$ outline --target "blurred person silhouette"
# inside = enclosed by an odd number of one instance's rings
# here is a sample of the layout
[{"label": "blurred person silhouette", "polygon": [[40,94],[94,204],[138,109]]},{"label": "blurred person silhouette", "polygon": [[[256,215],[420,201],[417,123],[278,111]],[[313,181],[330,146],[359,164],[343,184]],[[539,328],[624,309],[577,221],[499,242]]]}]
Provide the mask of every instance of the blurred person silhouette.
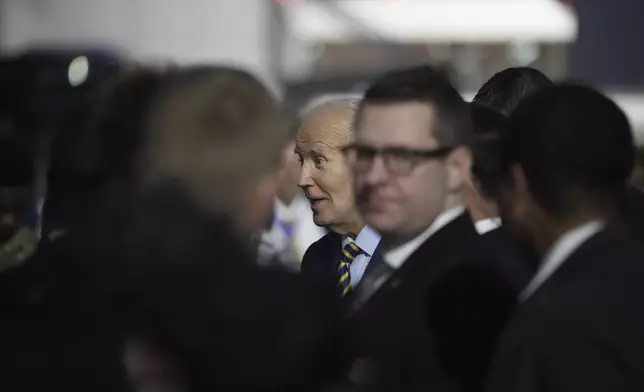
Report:
[{"label": "blurred person silhouette", "polygon": [[74,235],[74,241],[62,252],[51,256],[71,259],[60,289],[44,314],[48,315],[48,330],[29,343],[24,357],[37,348],[39,356],[29,369],[41,376],[31,381],[37,386],[55,385],[74,390],[104,390],[275,391],[306,390],[337,381],[335,368],[341,366],[342,352],[335,344],[335,302],[319,296],[296,276],[284,271],[258,268],[244,244],[248,235],[264,225],[274,194],[280,154],[288,139],[276,101],[254,77],[243,71],[225,67],[207,66],[183,69],[167,77],[150,110],[141,155],[144,169],[137,182],[114,200],[109,189],[102,193],[105,199],[83,230]]},{"label": "blurred person silhouette", "polygon": [[295,141],[290,141],[284,149],[283,152],[276,193],[272,211],[270,227],[261,234],[258,250],[258,259],[261,265],[279,265],[295,271],[299,271],[304,253],[312,243],[318,240],[325,234],[325,230],[314,223],[310,204],[298,186],[301,168],[295,149]]},{"label": "blurred person silhouette", "polygon": [[[98,241],[88,230],[99,218],[100,206],[108,200],[117,205],[123,200],[111,197],[123,192],[108,192],[109,183],[131,183],[140,171],[138,164],[143,153],[143,129],[147,110],[165,77],[165,73],[143,67],[138,67],[120,76],[111,84],[97,101],[97,106],[90,125],[85,131],[90,133],[89,137],[74,141],[84,145],[70,150],[87,151],[102,160],[81,176],[64,176],[60,173],[50,173],[51,197],[45,204],[44,218],[48,229],[37,254],[12,277],[12,296],[3,296],[3,302],[8,298],[25,306],[15,309],[20,311],[4,318],[3,335],[6,339],[1,364],[14,377],[5,377],[4,384],[13,388],[19,385],[26,390],[33,390],[47,383],[48,377],[30,379],[24,377],[26,371],[33,370],[37,374],[47,368],[60,371],[60,381],[67,377],[72,378],[66,368],[62,370],[57,362],[64,356],[56,342],[60,337],[54,335],[60,331],[61,336],[71,336],[72,332],[65,331],[61,322],[66,314],[72,314],[74,321],[83,319],[74,311],[58,312],[62,308],[74,309],[80,299],[65,295],[68,289],[78,286],[85,277],[79,273],[79,265],[74,254],[79,244],[87,241],[94,243]],[[60,154],[53,154],[52,159],[60,158]]]},{"label": "blurred person silhouette", "polygon": [[477,231],[481,236],[484,244],[496,257],[492,260],[498,263],[499,270],[504,273],[515,289],[517,294],[527,285],[536,268],[535,262],[529,263],[502,226],[497,204],[494,199],[493,190],[501,175],[500,164],[501,140],[505,134],[508,122],[507,117],[492,108],[474,103],[469,103],[470,111],[475,136],[472,151],[472,158],[471,177],[464,192],[464,199]]},{"label": "blurred person silhouette", "polygon": [[535,92],[552,85],[552,81],[540,71],[530,67],[513,67],[502,70],[493,75],[478,91],[472,101],[472,102],[493,108],[507,116],[517,107],[522,100]]},{"label": "blurred person silhouette", "polygon": [[595,90],[578,85],[562,84],[538,92],[520,104],[510,117],[510,128],[504,141],[502,158],[503,179],[498,198],[504,224],[516,238],[533,249],[541,258],[539,269],[520,297],[522,304],[502,337],[490,376],[489,391],[639,391],[644,384],[644,313],[641,306],[644,249],[619,222],[620,200],[633,165],[634,151],[632,130],[624,113],[615,103]]},{"label": "blurred person silhouette", "polygon": [[3,318],[10,318],[24,311],[30,300],[24,287],[29,276],[28,272],[33,268],[34,258],[40,248],[40,232],[41,216],[36,194],[34,160],[28,149],[17,140],[12,138],[1,138],[0,143],[0,312]]},{"label": "blurred person silhouette", "polygon": [[34,208],[33,194],[34,184],[34,165],[33,158],[27,149],[16,140],[9,138],[2,138],[0,142],[0,273],[22,265],[36,252],[39,240],[38,227],[38,218]]},{"label": "blurred person silhouette", "polygon": [[377,249],[381,236],[365,223],[356,206],[351,169],[342,149],[351,144],[355,137],[353,126],[354,117],[357,109],[357,101],[350,99],[338,99],[323,102],[310,108],[302,115],[302,119],[296,138],[295,149],[301,164],[301,172],[299,184],[310,204],[315,224],[328,229],[329,233],[310,246],[304,256],[301,269],[303,276],[323,288],[332,296],[353,300],[353,296],[349,296],[350,292],[358,287]]},{"label": "blurred person silhouette", "polygon": [[[461,195],[469,177],[471,158],[469,147],[473,136],[468,106],[446,77],[431,66],[420,66],[391,72],[375,80],[364,94],[355,121],[356,140],[346,151],[354,173],[357,205],[366,222],[382,235],[378,257],[370,265],[362,278],[371,283],[355,293],[365,302],[352,317],[352,329],[360,355],[368,358],[375,353],[382,377],[398,379],[399,385],[392,390],[441,390],[440,380],[446,376],[467,391],[478,391],[497,337],[514,306],[515,296],[510,284],[493,263],[462,203]],[[389,356],[378,356],[385,351]]]}]

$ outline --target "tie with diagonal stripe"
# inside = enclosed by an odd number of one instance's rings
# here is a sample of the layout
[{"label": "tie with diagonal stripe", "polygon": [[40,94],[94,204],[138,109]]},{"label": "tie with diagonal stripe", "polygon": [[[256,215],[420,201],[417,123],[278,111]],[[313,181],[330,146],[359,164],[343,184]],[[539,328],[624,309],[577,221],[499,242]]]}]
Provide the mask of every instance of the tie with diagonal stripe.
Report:
[{"label": "tie with diagonal stripe", "polygon": [[341,257],[338,266],[338,277],[339,279],[338,284],[340,295],[343,297],[347,295],[352,289],[350,271],[350,266],[357,256],[362,252],[360,248],[354,243],[350,242],[343,248]]}]

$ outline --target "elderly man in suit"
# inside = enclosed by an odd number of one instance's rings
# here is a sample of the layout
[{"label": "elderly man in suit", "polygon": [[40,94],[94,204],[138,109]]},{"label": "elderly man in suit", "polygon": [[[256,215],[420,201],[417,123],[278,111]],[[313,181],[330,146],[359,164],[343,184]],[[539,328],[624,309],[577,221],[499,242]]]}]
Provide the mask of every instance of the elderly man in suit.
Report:
[{"label": "elderly man in suit", "polygon": [[365,224],[355,205],[351,170],[342,150],[354,141],[353,122],[357,107],[355,100],[345,99],[326,101],[310,109],[304,114],[296,138],[295,151],[299,157],[302,168],[299,184],[310,203],[314,222],[319,226],[325,227],[331,231],[318,241],[311,245],[305,254],[302,262],[301,271],[304,276],[313,280],[331,294],[344,298],[359,285],[380,240],[379,234]]}]

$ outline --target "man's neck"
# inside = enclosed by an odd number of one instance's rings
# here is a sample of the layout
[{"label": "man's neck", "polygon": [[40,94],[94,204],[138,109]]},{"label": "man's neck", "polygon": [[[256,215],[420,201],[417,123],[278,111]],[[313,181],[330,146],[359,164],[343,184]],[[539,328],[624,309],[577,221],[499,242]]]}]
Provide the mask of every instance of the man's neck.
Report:
[{"label": "man's neck", "polygon": [[541,230],[535,237],[535,247],[540,257],[542,257],[550,250],[557,240],[569,232],[592,221],[607,221],[611,219],[612,215],[604,213],[586,213],[588,214],[583,214],[563,220],[553,220],[541,226]]}]

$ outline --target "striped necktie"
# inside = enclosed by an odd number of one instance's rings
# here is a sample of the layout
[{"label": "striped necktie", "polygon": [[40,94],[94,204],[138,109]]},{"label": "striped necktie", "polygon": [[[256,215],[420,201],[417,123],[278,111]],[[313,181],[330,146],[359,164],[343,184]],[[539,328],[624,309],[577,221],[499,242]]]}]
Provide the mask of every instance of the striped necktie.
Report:
[{"label": "striped necktie", "polygon": [[338,266],[338,285],[340,293],[342,297],[346,296],[352,289],[350,272],[350,266],[353,261],[361,253],[361,249],[354,243],[350,242],[343,248],[341,257]]}]

